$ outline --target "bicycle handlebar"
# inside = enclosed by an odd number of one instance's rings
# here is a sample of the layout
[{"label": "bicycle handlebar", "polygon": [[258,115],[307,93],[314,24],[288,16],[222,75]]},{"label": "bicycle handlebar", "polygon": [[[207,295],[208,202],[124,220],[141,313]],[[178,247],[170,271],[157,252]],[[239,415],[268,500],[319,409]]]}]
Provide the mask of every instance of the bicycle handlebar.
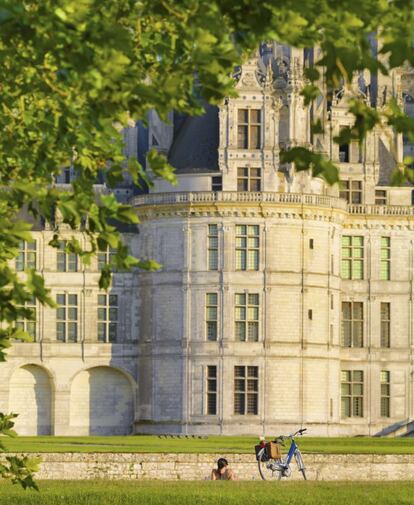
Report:
[{"label": "bicycle handlebar", "polygon": [[297,435],[303,435],[303,433],[307,431],[307,428],[304,428],[300,429],[296,432],[287,436],[284,436],[282,435],[276,438],[274,442],[279,443],[283,445],[284,440],[291,438],[289,439],[291,439],[295,437]]}]

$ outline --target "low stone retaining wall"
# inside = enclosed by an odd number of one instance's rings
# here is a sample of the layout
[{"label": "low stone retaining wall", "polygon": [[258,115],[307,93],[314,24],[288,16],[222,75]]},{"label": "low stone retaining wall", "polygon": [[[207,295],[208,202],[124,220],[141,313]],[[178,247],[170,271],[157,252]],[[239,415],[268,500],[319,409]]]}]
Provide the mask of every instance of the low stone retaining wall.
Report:
[{"label": "low stone retaining wall", "polygon": [[[220,457],[226,457],[240,480],[260,480],[257,464],[253,454],[162,454],[152,453],[148,454],[136,453],[43,453],[41,454],[27,454],[31,456],[39,456],[42,460],[40,471],[37,474],[37,479],[57,479],[80,480],[86,479],[143,480],[163,479],[168,480],[203,480],[208,479],[215,462]],[[308,480],[414,480],[414,455],[335,455],[305,454],[304,459]],[[302,480],[302,476],[298,471],[293,461],[291,479]]]}]

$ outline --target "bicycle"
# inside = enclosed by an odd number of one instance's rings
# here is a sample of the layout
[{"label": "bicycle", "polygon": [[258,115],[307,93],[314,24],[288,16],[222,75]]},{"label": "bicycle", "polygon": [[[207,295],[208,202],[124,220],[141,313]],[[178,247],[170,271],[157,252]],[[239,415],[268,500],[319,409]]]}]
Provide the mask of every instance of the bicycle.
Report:
[{"label": "bicycle", "polygon": [[[300,435],[302,436],[306,429],[305,427],[288,436],[281,436],[270,443],[264,444],[264,441],[260,446],[256,446],[256,454],[260,475],[263,480],[281,480],[282,477],[290,477],[291,473],[290,464],[294,456],[299,470],[302,473],[304,480],[307,480],[305,467],[303,461],[302,455],[295,441],[295,436]],[[282,456],[280,450],[280,445],[285,446],[284,441],[290,438],[291,444],[288,453],[284,459]],[[276,444],[276,447],[272,447],[271,443]]]}]

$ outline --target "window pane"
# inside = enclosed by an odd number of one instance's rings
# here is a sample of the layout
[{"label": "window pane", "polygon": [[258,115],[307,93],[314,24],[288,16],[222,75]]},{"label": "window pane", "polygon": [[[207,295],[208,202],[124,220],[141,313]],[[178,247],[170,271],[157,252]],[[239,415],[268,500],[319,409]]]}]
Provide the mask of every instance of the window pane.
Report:
[{"label": "window pane", "polygon": [[354,397],[353,400],[353,415],[357,417],[363,417],[363,399],[360,397]]},{"label": "window pane", "polygon": [[208,321],[207,324],[207,339],[211,341],[216,341],[217,339],[217,322],[215,321]]},{"label": "window pane", "polygon": [[350,401],[351,400],[348,396],[348,398],[341,398],[341,416],[344,417],[349,417],[351,416]]},{"label": "window pane", "polygon": [[30,252],[28,252],[27,255],[27,268],[36,268],[36,253]]},{"label": "window pane", "polygon": [[217,293],[207,293],[206,298],[207,305],[217,305],[218,300]]},{"label": "window pane", "polygon": [[351,261],[346,260],[342,260],[341,265],[341,277],[344,279],[350,279],[351,277]]},{"label": "window pane", "polygon": [[259,295],[257,294],[249,294],[248,297],[248,301],[249,305],[259,305]]},{"label": "window pane", "polygon": [[109,326],[109,341],[111,342],[115,342],[117,337],[117,324],[115,323],[110,323]]},{"label": "window pane", "polygon": [[245,414],[244,401],[245,395],[240,393],[236,393],[234,399],[235,399],[234,410],[235,414],[243,415]]},{"label": "window pane", "polygon": [[258,307],[249,307],[247,311],[247,317],[249,321],[257,321],[259,318],[259,312]]},{"label": "window pane", "polygon": [[98,340],[98,341],[103,342],[107,341],[106,340],[106,324],[104,323],[98,323],[97,329],[98,336],[97,334]]},{"label": "window pane", "polygon": [[98,295],[98,305],[106,305],[106,295]]},{"label": "window pane", "polygon": [[247,397],[247,413],[250,414],[256,415],[258,412],[258,395],[256,394],[248,394]]},{"label": "window pane", "polygon": [[254,366],[248,366],[247,369],[247,373],[248,377],[251,377],[258,378],[258,367]]},{"label": "window pane", "polygon": [[66,259],[64,255],[58,253],[57,258],[57,271],[61,272],[65,272],[66,270]]},{"label": "window pane", "polygon": [[240,322],[236,322],[235,328],[236,332],[236,340],[243,341],[247,340],[246,339],[245,330],[245,323]]},{"label": "window pane", "polygon": [[77,305],[77,295],[71,294],[69,294],[68,297],[68,305]]},{"label": "window pane", "polygon": [[241,366],[236,366],[235,369],[235,375],[239,377],[244,377],[245,375],[245,367]]},{"label": "window pane", "polygon": [[77,338],[77,323],[67,323],[68,331],[68,341],[72,342],[76,342]]},{"label": "window pane", "polygon": [[246,303],[246,295],[244,294],[239,294],[239,293],[235,295],[235,301],[236,305],[245,305]]},{"label": "window pane", "polygon": [[56,297],[57,304],[61,305],[65,305],[65,295],[63,294],[57,294]]},{"label": "window pane", "polygon": [[388,371],[381,371],[380,378],[381,376],[381,382],[384,382],[388,383],[390,378],[390,372]]},{"label": "window pane", "polygon": [[247,149],[248,147],[248,126],[240,126],[239,124],[238,129],[238,138],[237,145],[239,149]]},{"label": "window pane", "polygon": [[236,253],[236,269],[239,270],[245,270],[247,266],[246,259],[246,250],[237,250]]},{"label": "window pane", "polygon": [[250,119],[251,123],[260,123],[261,121],[261,111],[258,109],[251,109],[250,112]]},{"label": "window pane", "polygon": [[354,302],[352,305],[353,314],[353,318],[358,320],[362,320],[363,318],[363,304],[360,302]]},{"label": "window pane", "polygon": [[248,123],[248,110],[246,109],[239,109],[238,112],[238,122],[241,123]]},{"label": "window pane", "polygon": [[357,260],[353,262],[353,278],[357,280],[359,280],[363,279],[363,262],[359,260]]},{"label": "window pane", "polygon": [[58,341],[65,341],[65,324],[66,323],[58,322],[56,326],[56,337]]},{"label": "window pane", "polygon": [[361,371],[353,371],[352,374],[352,378],[354,382],[363,382],[363,372]]},{"label": "window pane", "polygon": [[258,323],[249,322],[248,325],[248,340],[251,341],[257,342],[258,340]]},{"label": "window pane", "polygon": [[217,320],[217,308],[215,307],[207,307],[206,313],[207,319],[208,320]]},{"label": "window pane", "polygon": [[259,149],[260,147],[260,126],[250,126],[250,149]]},{"label": "window pane", "polygon": [[235,312],[236,320],[239,321],[245,321],[246,319],[246,308],[244,307],[238,307],[240,306],[236,307]]}]

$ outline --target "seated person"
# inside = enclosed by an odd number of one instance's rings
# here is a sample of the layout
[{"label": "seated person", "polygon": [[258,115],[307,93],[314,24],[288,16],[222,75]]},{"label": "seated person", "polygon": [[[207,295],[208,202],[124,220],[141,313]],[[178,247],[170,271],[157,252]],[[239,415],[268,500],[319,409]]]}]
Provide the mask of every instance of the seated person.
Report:
[{"label": "seated person", "polygon": [[211,475],[211,480],[236,480],[236,478],[235,474],[233,470],[229,468],[228,463],[228,461],[224,458],[220,458],[217,462],[217,469],[213,469]]}]

